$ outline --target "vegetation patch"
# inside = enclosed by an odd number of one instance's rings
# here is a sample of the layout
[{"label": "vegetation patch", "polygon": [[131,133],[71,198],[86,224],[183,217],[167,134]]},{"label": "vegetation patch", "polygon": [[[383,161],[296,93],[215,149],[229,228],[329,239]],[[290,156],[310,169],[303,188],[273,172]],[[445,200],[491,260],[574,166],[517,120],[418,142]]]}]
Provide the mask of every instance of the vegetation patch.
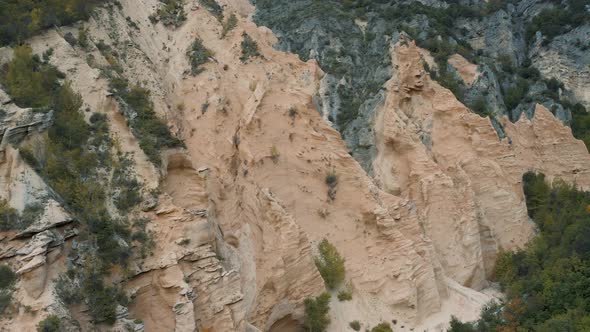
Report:
[{"label": "vegetation patch", "polygon": [[199,1],[203,7],[204,7],[214,16],[221,22],[223,19],[223,8],[214,0],[199,0]]},{"label": "vegetation patch", "polygon": [[589,2],[582,0],[568,0],[565,6],[560,4],[553,8],[543,10],[533,18],[526,28],[526,39],[530,42],[537,31],[540,31],[545,38],[542,44],[547,44],[551,42],[554,37],[568,32],[579,26],[590,22],[590,13],[586,8]]},{"label": "vegetation patch", "polygon": [[558,180],[551,185],[546,182],[544,175],[540,174],[526,173],[523,178],[528,213],[537,225],[539,233],[524,249],[516,252],[506,252],[498,258],[496,269],[496,278],[500,283],[506,295],[506,302],[502,305],[490,305],[485,308],[480,319],[473,323],[462,323],[454,319],[451,331],[554,331],[585,331],[590,329],[590,193],[579,190],[573,186]]},{"label": "vegetation patch", "polygon": [[12,298],[13,286],[17,278],[17,276],[8,265],[0,265],[0,314],[2,314],[10,304]]},{"label": "vegetation patch", "polygon": [[257,42],[252,39],[248,34],[244,32],[242,36],[243,36],[243,39],[241,43],[242,53],[239,59],[243,62],[245,62],[252,57],[256,57],[260,55]]},{"label": "vegetation patch", "polygon": [[381,323],[371,329],[370,332],[393,332],[393,330],[391,328],[390,324],[386,323]]},{"label": "vegetation patch", "polygon": [[351,290],[347,288],[347,289],[339,291],[337,296],[340,302],[341,301],[348,301],[352,300],[352,292]]},{"label": "vegetation patch", "polygon": [[[69,84],[59,84],[57,75],[50,77],[54,80],[40,87],[40,95],[44,95],[46,105],[38,104],[42,111],[51,106],[54,112],[54,121],[47,133],[39,136],[37,141],[21,147],[20,151],[24,160],[29,163],[55,192],[59,200],[81,225],[79,238],[84,244],[78,253],[83,256],[86,263],[82,270],[78,266],[60,280],[63,287],[65,281],[81,280],[81,284],[69,283],[73,288],[68,300],[74,302],[84,299],[88,304],[90,314],[95,322],[114,322],[117,303],[125,304],[126,300],[117,288],[105,284],[104,277],[109,274],[113,265],[125,266],[131,251],[125,242],[130,240],[130,232],[124,220],[115,220],[110,216],[106,206],[107,194],[105,183],[112,181],[107,170],[112,163],[111,153],[112,143],[109,137],[108,126],[103,116],[93,115],[90,124],[86,122],[80,110],[83,104],[81,96],[73,92]],[[8,64],[8,68],[20,67],[25,72],[33,73],[42,69],[48,72],[58,72],[55,68],[40,63],[26,46],[17,48],[14,59]],[[25,75],[15,82],[18,87],[34,84],[35,75]],[[38,208],[30,207],[24,211],[25,219],[34,220]],[[63,289],[58,283],[58,293]]]},{"label": "vegetation patch", "polygon": [[119,154],[118,160],[115,164],[112,179],[112,186],[114,190],[113,200],[116,207],[124,214],[128,212],[132,208],[139,204],[142,200],[140,193],[141,185],[137,179],[133,170],[133,161],[129,154]]},{"label": "vegetation patch", "polygon": [[225,22],[223,22],[222,29],[221,38],[225,38],[226,35],[236,27],[238,22],[236,16],[233,12]]},{"label": "vegetation patch", "polygon": [[189,60],[191,67],[191,75],[195,76],[199,74],[205,70],[201,66],[208,62],[210,57],[214,54],[204,46],[200,38],[196,38],[189,49],[186,54]]},{"label": "vegetation patch", "polygon": [[129,86],[128,82],[122,78],[113,78],[110,82],[111,89],[120,101],[123,106],[128,108],[129,113],[134,114],[130,118],[128,115],[128,121],[133,133],[139,140],[139,145],[146,154],[152,163],[158,166],[161,164],[160,153],[161,149],[166,148],[182,147],[184,144],[180,140],[173,136],[164,122],[158,118],[154,110],[153,104],[150,98],[150,91],[140,86]]},{"label": "vegetation patch", "polygon": [[305,312],[304,325],[306,331],[313,332],[324,332],[330,323],[329,310],[330,294],[324,293],[315,298],[309,298],[304,301]]},{"label": "vegetation patch", "polygon": [[345,275],[344,258],[342,258],[335,248],[327,239],[323,239],[318,246],[319,256],[314,260],[317,268],[329,289],[334,289],[340,285],[344,281]]},{"label": "vegetation patch", "polygon": [[19,214],[17,210],[11,207],[7,200],[0,200],[0,231],[15,230],[21,230],[26,228],[39,219],[45,209],[42,203],[32,203],[26,205],[21,214]]},{"label": "vegetation patch", "polygon": [[61,320],[58,316],[54,315],[49,315],[37,325],[37,332],[59,332],[63,330],[62,323],[61,325]]},{"label": "vegetation patch", "polygon": [[37,0],[33,1],[11,0],[0,1],[0,46],[11,44],[17,44],[22,42],[28,38],[41,32],[46,29],[57,26],[68,25],[76,22],[80,20],[85,20],[89,18],[92,11],[97,5],[108,2],[108,0]]},{"label": "vegetation patch", "polygon": [[5,200],[0,200],[0,230],[4,231],[14,229],[16,229],[19,222],[19,218],[18,211],[10,206],[10,204]]},{"label": "vegetation patch", "polygon": [[326,175],[325,182],[328,187],[328,198],[331,202],[335,199],[337,190],[338,181],[338,177],[335,171],[333,170],[327,174]]},{"label": "vegetation patch", "polygon": [[361,327],[361,325],[359,321],[358,320],[354,320],[349,323],[350,328],[354,330],[355,331],[360,331]]},{"label": "vegetation patch", "polygon": [[33,56],[31,48],[25,45],[14,48],[14,59],[5,66],[0,73],[0,80],[16,104],[21,107],[31,107],[35,108],[44,107],[51,107],[53,103],[53,97],[59,89],[58,79],[65,77],[56,68],[41,62],[38,56]]},{"label": "vegetation patch", "polygon": [[151,15],[149,18],[152,23],[156,23],[160,21],[166,26],[170,26],[177,27],[181,26],[186,20],[186,13],[184,10],[184,0],[161,0],[162,6],[156,11],[155,15]]}]

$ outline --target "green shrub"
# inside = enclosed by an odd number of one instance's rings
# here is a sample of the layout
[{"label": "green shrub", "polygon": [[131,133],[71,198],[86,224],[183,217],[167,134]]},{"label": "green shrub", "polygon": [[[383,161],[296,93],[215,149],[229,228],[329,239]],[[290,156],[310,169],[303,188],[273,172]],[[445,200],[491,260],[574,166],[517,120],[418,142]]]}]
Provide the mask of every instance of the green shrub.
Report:
[{"label": "green shrub", "polygon": [[90,315],[95,322],[105,322],[111,324],[115,322],[116,318],[116,308],[118,303],[126,305],[128,300],[122,292],[113,286],[105,286],[102,276],[103,272],[96,263],[92,259],[87,261],[83,274],[82,291],[88,302],[88,306]]},{"label": "green shrub", "polygon": [[524,79],[518,78],[515,85],[507,89],[504,99],[505,104],[508,110],[511,110],[518,106],[528,92],[529,86],[528,82]]},{"label": "green shrub", "polygon": [[561,8],[559,7],[543,10],[533,18],[526,28],[526,39],[530,41],[536,32],[540,31],[546,39],[543,43],[547,43],[557,36],[566,33],[574,28],[590,21],[590,15],[584,7],[583,1],[573,1],[569,0],[570,5],[569,8]]},{"label": "green shrub", "polygon": [[476,113],[485,116],[487,116],[491,114],[491,112],[487,107],[485,98],[483,96],[479,96],[473,103],[470,108]]},{"label": "green shrub", "polygon": [[572,124],[571,126],[574,137],[575,137],[585,142],[587,149],[590,148],[590,114],[582,104],[578,104],[568,106],[572,113]]},{"label": "green shrub", "polygon": [[61,320],[58,316],[54,315],[48,315],[44,320],[40,321],[37,327],[37,331],[40,332],[58,332],[62,331],[63,326],[62,328]]},{"label": "green shrub", "polygon": [[83,295],[78,284],[72,279],[76,276],[76,272],[73,270],[68,270],[68,273],[60,275],[57,279],[55,285],[55,292],[60,299],[66,304],[71,305],[71,304],[80,303],[83,299]]},{"label": "green shrub", "polygon": [[5,289],[1,289],[0,292],[0,314],[5,313],[3,312],[7,309],[10,304],[12,300],[12,290]]},{"label": "green shrub", "polygon": [[348,301],[352,300],[352,291],[349,289],[345,289],[347,290],[343,290],[339,291],[337,296],[340,302],[341,301]]},{"label": "green shrub", "polygon": [[229,17],[223,24],[221,36],[221,38],[225,38],[226,35],[236,27],[238,22],[237,19],[236,15],[232,13]]},{"label": "green shrub", "polygon": [[[56,69],[32,56],[29,47],[17,48],[16,55],[3,76],[3,81],[12,86],[11,93],[36,85],[35,81],[41,73],[51,73],[42,79],[47,81],[40,85],[39,99],[34,101],[36,107],[51,107],[54,111],[54,121],[46,135],[41,135],[33,148],[31,141],[20,148],[24,160],[31,165],[54,191],[57,197],[82,225],[80,238],[84,240],[89,250],[83,253],[86,263],[90,264],[90,272],[81,277],[83,286],[79,292],[74,282],[70,290],[65,288],[65,282],[74,280],[70,277],[59,278],[56,291],[66,300],[76,301],[83,297],[88,302],[91,315],[96,322],[105,321],[110,323],[114,321],[117,303],[126,304],[126,299],[116,288],[104,284],[103,276],[108,273],[113,264],[125,265],[129,254],[129,248],[122,245],[122,241],[129,240],[131,234],[124,223],[111,219],[106,204],[107,195],[102,183],[106,182],[105,170],[101,169],[103,154],[110,160],[110,151],[112,147],[108,131],[108,125],[104,116],[92,115],[90,126],[80,111],[82,100],[80,96],[73,92],[69,84],[60,85],[58,81],[59,76]],[[2,310],[10,304],[11,294],[10,288],[2,291],[0,295],[0,306]],[[29,207],[23,214],[23,220],[34,220],[37,209]],[[28,91],[23,100],[30,104]],[[11,210],[4,210],[10,214]]]},{"label": "green shrub", "polygon": [[221,22],[223,19],[223,10],[221,6],[214,0],[199,0],[202,6],[203,6],[214,16]]},{"label": "green shrub", "polygon": [[137,180],[132,170],[133,162],[129,155],[121,155],[117,164],[114,169],[112,180],[113,189],[117,192],[114,198],[114,204],[121,212],[126,213],[132,208],[141,202],[141,198],[140,191],[141,185]]},{"label": "green shrub", "polygon": [[87,30],[82,27],[81,26],[78,30],[78,43],[81,47],[85,48],[88,47],[88,39]]},{"label": "green shrub", "polygon": [[16,104],[22,107],[39,107],[52,106],[54,92],[59,88],[57,80],[60,75],[54,67],[43,64],[37,58],[32,55],[32,49],[25,45],[14,48],[14,57],[8,64],[5,71],[0,75],[1,81]]},{"label": "green shrub", "polygon": [[110,149],[111,149],[112,143],[110,135],[109,125],[105,114],[98,113],[94,112],[90,118],[90,137],[88,141],[89,146],[96,155],[100,166],[106,168],[111,168],[113,160]]},{"label": "green shrub", "polygon": [[253,57],[260,56],[257,43],[250,36],[244,32],[242,36],[243,36],[243,39],[241,43],[242,53],[240,57],[241,62],[246,62],[249,58]]},{"label": "green shrub", "polygon": [[13,285],[17,278],[17,276],[8,265],[0,265],[0,289],[5,290],[5,289],[9,289]]},{"label": "green shrub", "polygon": [[326,176],[325,180],[326,184],[328,187],[328,197],[331,202],[335,199],[336,195],[338,182],[338,178],[335,172],[336,171],[330,171]]},{"label": "green shrub", "polygon": [[498,63],[499,61],[500,66],[503,71],[511,74],[514,73],[515,68],[511,58],[508,54],[504,53],[500,54],[497,58]]},{"label": "green shrub", "polygon": [[132,129],[133,134],[139,139],[139,145],[153,163],[158,166],[161,164],[160,151],[163,148],[171,148],[185,146],[182,142],[171,134],[166,124],[158,118],[153,108],[153,104],[149,96],[150,92],[146,89],[139,86],[129,87],[128,82],[120,78],[111,79],[110,85],[112,90],[119,99],[123,102],[123,106],[128,107],[138,115],[129,120],[129,124]]},{"label": "green shrub", "polygon": [[355,331],[360,331],[361,326],[359,321],[358,320],[354,320],[349,323],[349,326]]},{"label": "green shrub", "polygon": [[325,331],[327,327],[330,323],[329,312],[329,308],[330,296],[328,293],[324,293],[314,299],[313,298],[309,298],[304,301],[305,311],[304,326],[306,329],[306,331],[313,332],[321,332]]},{"label": "green shrub", "polygon": [[196,76],[204,70],[201,66],[209,61],[209,59],[213,54],[211,51],[204,47],[200,38],[196,38],[189,49],[186,54],[188,56],[191,67],[191,75]]},{"label": "green shrub", "polygon": [[10,304],[12,299],[12,294],[13,290],[12,288],[17,278],[17,276],[8,265],[0,265],[0,313],[1,315]]},{"label": "green shrub", "polygon": [[319,256],[315,259],[315,263],[328,288],[333,289],[341,284],[345,277],[345,273],[344,260],[337,251],[335,247],[326,240],[328,239],[324,239],[318,244]]},{"label": "green shrub", "polygon": [[495,279],[499,281],[506,296],[505,304],[501,305],[489,305],[484,308],[480,319],[473,325],[477,330],[469,330],[465,323],[453,322],[458,328],[452,331],[498,331],[502,330],[519,331],[587,331],[590,327],[590,194],[558,180],[554,180],[552,185],[547,184],[543,174],[526,173],[523,177],[523,186],[529,215],[538,227],[537,236],[527,244],[525,248],[516,252],[507,252],[499,255],[495,270]]},{"label": "green shrub", "polygon": [[386,323],[381,323],[371,329],[371,332],[393,332],[393,330],[391,328],[390,324]]},{"label": "green shrub", "polygon": [[140,245],[140,254],[141,258],[145,258],[149,255],[151,255],[155,246],[155,242],[154,242],[152,233],[146,230],[147,222],[150,220],[144,219],[140,219],[135,222],[133,226],[136,230],[131,237],[133,241],[137,241]]},{"label": "green shrub", "polygon": [[63,146],[64,149],[71,150],[81,149],[88,140],[91,134],[90,128],[79,111],[83,104],[82,97],[78,94],[74,93],[70,86],[66,84],[59,89],[55,103],[55,108],[60,111],[55,112],[54,124],[50,128],[48,133],[51,140]]},{"label": "green shrub", "polygon": [[71,32],[67,32],[63,37],[65,41],[73,47],[75,47],[78,43],[76,38]]},{"label": "green shrub", "polygon": [[6,200],[0,200],[0,230],[4,231],[13,229],[17,228],[19,222],[18,217],[18,212],[13,208],[9,204]]},{"label": "green shrub", "polygon": [[[184,0],[161,0],[163,6],[157,10],[157,15],[162,23],[166,26],[171,26],[178,27],[182,25],[186,19],[186,14],[184,10]],[[150,17],[150,20],[154,23],[158,21],[154,18]]]},{"label": "green shrub", "polygon": [[45,209],[44,205],[41,203],[32,203],[26,205],[23,210],[20,217],[20,228],[24,229],[32,224],[38,220],[39,220]]},{"label": "green shrub", "polygon": [[48,28],[56,26],[68,25],[78,21],[87,19],[94,8],[98,5],[106,2],[106,0],[38,0],[32,1],[10,0],[0,1],[0,46],[11,44],[17,44],[32,36],[37,34]]}]

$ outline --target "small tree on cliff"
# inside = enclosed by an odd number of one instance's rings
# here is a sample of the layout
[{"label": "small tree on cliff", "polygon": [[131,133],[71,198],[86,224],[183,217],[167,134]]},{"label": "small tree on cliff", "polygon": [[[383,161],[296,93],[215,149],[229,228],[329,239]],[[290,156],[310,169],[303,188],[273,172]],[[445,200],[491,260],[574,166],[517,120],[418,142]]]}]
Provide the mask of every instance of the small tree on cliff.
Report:
[{"label": "small tree on cliff", "polygon": [[304,326],[307,332],[324,332],[327,327],[330,323],[330,319],[328,315],[329,311],[330,293],[324,293],[314,299],[313,298],[309,298],[304,301],[305,311],[305,317]]},{"label": "small tree on cliff", "polygon": [[344,260],[337,251],[335,247],[325,239],[323,239],[318,246],[320,256],[315,259],[315,263],[328,288],[333,289],[337,287],[344,280],[345,276]]}]

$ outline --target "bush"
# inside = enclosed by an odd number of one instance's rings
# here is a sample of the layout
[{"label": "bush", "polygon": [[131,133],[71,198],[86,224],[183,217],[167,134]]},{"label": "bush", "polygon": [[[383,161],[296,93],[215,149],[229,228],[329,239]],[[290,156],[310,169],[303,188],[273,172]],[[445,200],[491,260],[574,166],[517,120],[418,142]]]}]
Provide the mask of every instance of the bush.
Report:
[{"label": "bush", "polygon": [[111,89],[119,99],[123,102],[123,106],[129,108],[138,115],[129,120],[129,124],[132,129],[133,134],[139,139],[140,146],[152,163],[158,166],[161,164],[160,151],[163,148],[171,148],[184,146],[182,142],[171,134],[166,124],[158,118],[153,108],[153,104],[149,96],[150,92],[146,89],[139,86],[129,87],[128,83],[125,79],[116,78],[110,81]]},{"label": "bush", "polygon": [[107,0],[40,0],[32,1],[10,0],[0,1],[0,46],[11,44],[17,44],[32,36],[41,32],[46,29],[56,26],[68,25],[78,21],[87,19],[92,11],[98,4],[105,3]]},{"label": "bush", "polygon": [[71,32],[67,32],[63,37],[65,41],[73,47],[75,47],[77,44],[77,40]]},{"label": "bush", "polygon": [[354,331],[360,331],[361,326],[359,321],[357,320],[350,322],[349,325]]},{"label": "bush", "polygon": [[330,323],[329,312],[329,308],[330,296],[328,293],[324,293],[314,299],[313,298],[309,298],[304,301],[305,311],[304,326],[308,332],[321,332],[325,331],[327,327]]},{"label": "bush", "polygon": [[19,225],[22,229],[26,228],[38,220],[39,220],[45,209],[44,205],[40,203],[32,203],[26,205],[23,210],[20,217],[20,225]]},{"label": "bush", "polygon": [[5,313],[3,312],[7,309],[11,302],[12,298],[12,290],[0,290],[0,314]]},{"label": "bush", "polygon": [[81,47],[85,48],[88,47],[88,39],[87,30],[81,27],[78,30],[78,43]]},{"label": "bush", "polygon": [[147,222],[150,220],[145,219],[141,219],[135,222],[134,221],[134,226],[137,230],[133,233],[131,237],[133,241],[137,241],[140,245],[140,254],[141,258],[145,258],[149,255],[151,255],[155,246],[155,242],[154,242],[152,233],[146,230]]},{"label": "bush", "polygon": [[79,303],[83,300],[83,296],[80,289],[79,284],[75,282],[76,281],[71,278],[75,277],[76,273],[74,270],[68,270],[68,273],[59,276],[56,281],[55,287],[55,291],[57,295],[65,304],[69,305]]},{"label": "bush", "polygon": [[505,104],[508,110],[512,110],[518,106],[528,92],[529,86],[528,82],[525,79],[519,78],[518,79],[515,85],[509,88],[506,92],[504,99]]},{"label": "bush", "polygon": [[574,137],[583,141],[586,145],[587,149],[590,148],[590,114],[583,105],[579,104],[575,104],[568,107],[572,113],[572,124],[571,126]]},{"label": "bush", "polygon": [[590,15],[584,7],[583,1],[573,1],[569,0],[570,5],[569,8],[554,8],[542,10],[539,14],[534,17],[526,28],[526,39],[530,41],[536,32],[540,31],[546,39],[543,43],[548,43],[555,37],[565,33],[581,25],[590,21]]},{"label": "bush", "polygon": [[447,329],[447,332],[476,332],[475,328],[469,323],[464,323],[459,320],[454,316],[451,316],[451,319],[449,329]]},{"label": "bush", "polygon": [[338,178],[335,172],[336,171],[330,171],[326,176],[325,180],[326,184],[328,187],[328,197],[330,201],[334,200],[336,196],[336,188],[338,184]]},{"label": "bush", "polygon": [[117,289],[111,286],[106,286],[102,278],[102,272],[94,261],[91,259],[87,261],[82,278],[82,291],[88,303],[87,303],[90,315],[95,322],[104,322],[112,324],[116,321],[116,308],[118,303],[125,305],[127,304],[127,300],[124,294]]},{"label": "bush", "polygon": [[209,61],[209,59],[213,54],[211,51],[204,47],[200,38],[197,38],[192,44],[186,54],[188,56],[191,67],[191,75],[196,76],[204,70],[201,66]]},{"label": "bush", "polygon": [[371,332],[393,332],[390,325],[387,323],[381,323],[371,329]]},{"label": "bush", "polygon": [[345,277],[345,273],[344,260],[337,251],[335,247],[326,240],[328,239],[323,239],[318,246],[320,256],[315,259],[315,263],[328,288],[333,289],[341,284]]},{"label": "bush", "polygon": [[8,64],[5,71],[0,76],[1,81],[16,104],[21,107],[43,107],[50,106],[53,102],[53,96],[55,92],[59,87],[57,80],[60,75],[54,67],[41,63],[38,58],[32,55],[32,49],[25,45],[14,48],[14,58]]},{"label": "bush", "polygon": [[61,319],[58,316],[54,315],[48,315],[44,320],[40,321],[37,327],[37,331],[40,332],[58,332],[62,331]]},{"label": "bush", "polygon": [[500,54],[497,58],[497,60],[500,64],[500,66],[503,71],[511,74],[514,73],[515,68],[511,58],[508,54],[504,53]]},{"label": "bush", "polygon": [[221,6],[214,0],[200,0],[201,5],[203,6],[214,16],[221,22],[223,19],[223,10]]},{"label": "bush", "polygon": [[260,56],[257,43],[250,36],[244,32],[242,36],[243,36],[243,39],[241,43],[242,53],[243,54],[239,57],[242,62],[246,62],[249,58],[253,57]]},{"label": "bush", "polygon": [[352,300],[352,291],[349,289],[345,289],[347,290],[340,290],[337,296],[340,302],[341,301],[348,301]]},{"label": "bush", "polygon": [[0,314],[4,312],[7,307],[9,306],[12,299],[12,293],[13,289],[12,288],[17,278],[17,276],[8,265],[0,265]]},{"label": "bush", "polygon": [[8,265],[0,265],[0,289],[5,290],[5,289],[9,289],[13,285],[17,278],[17,276]]},{"label": "bush", "polygon": [[230,16],[223,24],[221,36],[221,38],[225,38],[226,35],[237,26],[237,18],[233,12]]},{"label": "bush", "polygon": [[17,228],[19,222],[18,217],[18,212],[13,208],[9,204],[6,200],[0,200],[0,230],[5,231]]},{"label": "bush", "polygon": [[[527,173],[522,177],[528,213],[538,227],[538,234],[524,249],[516,252],[507,252],[500,255],[496,264],[495,277],[500,283],[506,296],[506,302],[502,305],[488,305],[483,309],[481,319],[474,324],[478,331],[512,330],[551,331],[587,331],[590,327],[590,194],[556,179],[552,185],[547,184],[542,174]],[[471,331],[465,329],[465,324],[455,322],[458,331]]]},{"label": "bush", "polygon": [[[163,6],[157,10],[157,15],[162,22],[166,26],[171,26],[178,27],[182,25],[186,19],[186,14],[184,10],[184,4],[183,0],[162,0]],[[154,17],[150,16],[150,21],[154,23],[158,21]]]},{"label": "bush", "polygon": [[[103,151],[109,161],[112,146],[108,133],[108,125],[104,117],[96,114],[91,117],[92,125],[87,124],[80,110],[83,101],[80,96],[74,93],[68,83],[60,85],[58,81],[59,76],[56,69],[47,64],[42,64],[38,58],[31,55],[30,48],[22,47],[16,49],[15,57],[3,77],[3,81],[9,83],[11,93],[15,92],[21,96],[23,101],[38,107],[52,107],[54,111],[54,123],[49,129],[47,135],[41,135],[39,140],[20,149],[22,156],[39,174],[55,192],[57,197],[76,218],[81,223],[81,238],[85,239],[90,251],[84,253],[84,259],[92,268],[83,278],[83,286],[79,292],[76,283],[69,289],[64,286],[71,278],[58,280],[57,290],[60,297],[64,296],[73,302],[83,296],[88,303],[91,315],[95,321],[114,322],[116,303],[126,303],[125,298],[115,287],[104,285],[103,276],[108,273],[113,264],[125,265],[130,252],[121,243],[130,237],[129,231],[124,224],[111,219],[106,205],[107,193],[101,184],[105,182],[105,170],[100,168],[98,149]],[[11,296],[11,291],[9,287],[0,293],[0,306],[2,310],[8,306]],[[37,208],[28,207],[23,214],[25,220],[34,220]],[[39,93],[29,88],[36,85],[40,77],[43,82],[39,86]],[[12,272],[0,270],[0,274],[10,276]],[[6,284],[12,284],[8,276]]]},{"label": "bush", "polygon": [[485,116],[487,116],[491,114],[491,112],[487,107],[485,98],[483,96],[479,96],[474,102],[471,106],[471,109],[476,113]]},{"label": "bush", "polygon": [[137,180],[132,170],[133,162],[129,155],[120,155],[118,165],[116,165],[113,173],[112,184],[113,188],[116,192],[114,198],[114,204],[121,212],[126,213],[132,208],[140,203],[142,199],[139,191],[141,187],[140,183]]}]

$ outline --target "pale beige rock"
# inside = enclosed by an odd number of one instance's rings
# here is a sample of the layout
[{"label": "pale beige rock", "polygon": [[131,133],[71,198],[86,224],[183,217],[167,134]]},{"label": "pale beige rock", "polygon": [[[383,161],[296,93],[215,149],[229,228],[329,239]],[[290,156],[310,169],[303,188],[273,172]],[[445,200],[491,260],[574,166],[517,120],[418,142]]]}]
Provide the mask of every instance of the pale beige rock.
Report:
[{"label": "pale beige rock", "polygon": [[470,85],[479,77],[478,66],[475,64],[471,63],[459,54],[452,54],[448,59],[448,63],[456,69],[464,83]]},{"label": "pale beige rock", "polygon": [[[302,62],[296,55],[275,51],[272,32],[251,22],[253,7],[247,0],[221,1],[226,11],[238,13],[238,27],[220,40],[221,24],[203,8],[190,11],[186,22],[176,30],[148,23],[157,0],[122,0],[122,11],[100,12],[85,25],[92,40],[119,46],[120,64],[131,83],[140,83],[150,90],[156,111],[185,142],[187,148],[163,152],[162,169],[156,169],[147,159],[128,127],[116,100],[106,94],[108,83],[86,60],[87,52],[68,45],[59,34],[74,28],[51,31],[29,41],[38,54],[50,46],[56,50],[51,62],[64,72],[89,109],[106,114],[120,151],[133,153],[136,172],[147,192],[159,187],[161,194],[132,217],[148,218],[147,230],[153,237],[155,248],[144,258],[133,261],[125,288],[132,298],[128,313],[118,319],[115,329],[125,329],[131,319],[143,319],[145,331],[280,331],[300,325],[303,314],[303,301],[326,290],[312,259],[316,244],[326,237],[345,258],[346,274],[354,295],[351,302],[332,301],[330,332],[348,330],[348,322],[356,318],[368,326],[395,319],[409,328],[443,329],[451,314],[471,320],[492,296],[480,291],[486,287],[498,251],[520,248],[534,232],[527,216],[520,176],[527,170],[544,171],[550,179],[559,178],[589,188],[589,156],[582,143],[573,139],[569,130],[539,105],[533,120],[502,121],[509,139],[499,140],[489,120],[472,113],[423,72],[422,61],[431,61],[430,54],[411,43],[392,47],[392,78],[386,83],[386,100],[375,116],[374,127],[377,154],[373,164],[375,177],[371,179],[348,153],[340,136],[315,109],[312,97],[321,92],[322,72],[314,61]],[[65,268],[64,259],[72,240],[67,237],[61,251],[63,239],[47,240],[48,228],[38,227],[41,232],[27,241],[6,237],[0,243],[0,250],[23,275],[14,297],[24,304],[33,306],[38,313],[0,320],[0,328],[29,330],[49,312],[59,312],[52,281]],[[16,172],[33,172],[19,160],[17,152],[7,146],[5,162],[0,165],[0,194],[15,206],[23,207],[26,187],[19,182]],[[194,77],[186,74],[189,65],[184,52],[198,35],[216,59],[204,65],[204,72]],[[239,61],[241,36],[244,31],[257,41],[263,57]],[[476,79],[477,69],[454,57],[452,61],[466,82]],[[325,178],[332,170],[339,177],[334,200],[329,199]],[[83,328],[89,327],[87,313],[76,310]],[[100,65],[107,62],[92,46],[89,51]],[[49,224],[54,228],[65,218],[54,216]],[[138,24],[139,30],[128,27],[126,16]],[[34,183],[41,181],[33,175],[26,175]]]}]

